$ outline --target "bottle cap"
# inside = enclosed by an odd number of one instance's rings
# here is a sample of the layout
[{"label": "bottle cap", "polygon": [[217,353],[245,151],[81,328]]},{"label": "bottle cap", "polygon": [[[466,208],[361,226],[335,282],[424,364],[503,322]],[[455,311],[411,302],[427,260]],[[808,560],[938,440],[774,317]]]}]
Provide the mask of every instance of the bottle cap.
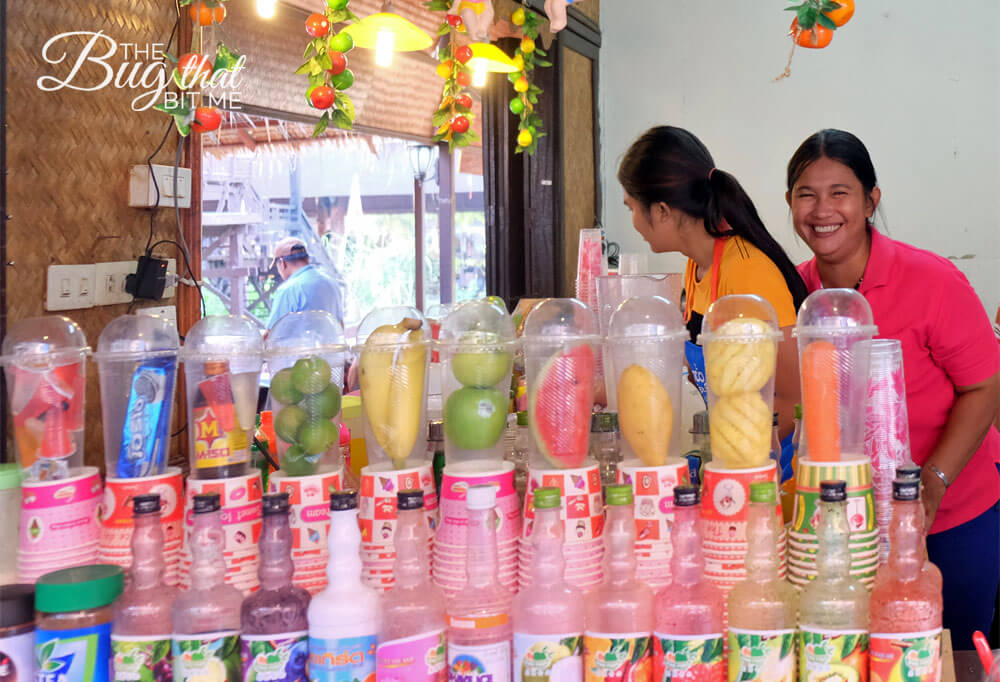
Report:
[{"label": "bottle cap", "polygon": [[221,510],[220,495],[216,492],[210,493],[203,493],[194,495],[193,510],[195,514],[209,513]]},{"label": "bottle cap", "polygon": [[133,511],[134,515],[145,515],[159,512],[161,509],[161,500],[159,494],[144,494],[133,497]]},{"label": "bottle cap", "polygon": [[10,584],[0,586],[0,629],[10,628],[33,623],[35,618],[35,589],[33,585],[27,584]]},{"label": "bottle cap", "polygon": [[347,511],[357,509],[358,505],[358,495],[356,490],[331,491],[330,502],[330,511]]},{"label": "bottle cap", "polygon": [[772,427],[776,426],[778,425],[778,421],[779,413],[774,411],[773,416],[772,423]]},{"label": "bottle cap", "polygon": [[631,506],[633,503],[633,495],[632,486],[628,484],[613,484],[606,486],[605,490],[606,504],[610,506]]},{"label": "bottle cap", "polygon": [[777,499],[776,488],[775,482],[767,481],[750,483],[750,501],[757,503],[775,503]]},{"label": "bottle cap", "polygon": [[896,478],[907,480],[915,480],[919,481],[921,477],[921,467],[911,464],[896,468]]},{"label": "bottle cap", "polygon": [[691,434],[704,434],[706,435],[710,433],[709,426],[709,416],[707,411],[701,411],[695,413],[693,416],[693,425],[690,431]]},{"label": "bottle cap", "polygon": [[674,505],[678,507],[689,507],[696,506],[700,500],[700,494],[698,488],[693,486],[675,486],[673,490],[674,500]]},{"label": "bottle cap", "polygon": [[591,432],[596,433],[612,433],[618,430],[618,417],[617,413],[611,412],[600,412],[592,414],[591,425]]},{"label": "bottle cap", "polygon": [[262,511],[264,515],[268,515],[287,514],[290,508],[290,496],[288,492],[281,492],[279,493],[273,493],[264,495],[262,499]]},{"label": "bottle cap", "polygon": [[491,485],[472,485],[467,488],[466,507],[469,510],[480,510],[491,509],[495,506],[496,488]]},{"label": "bottle cap", "polygon": [[795,404],[795,418],[801,420],[803,414],[802,409],[802,405],[800,404]]},{"label": "bottle cap", "polygon": [[821,501],[826,502],[841,502],[847,500],[846,487],[846,482],[838,480],[828,480],[826,481],[821,481]]},{"label": "bottle cap", "polygon": [[548,486],[535,489],[533,496],[534,509],[559,509],[561,502],[561,492],[559,488],[554,486]]},{"label": "bottle cap", "polygon": [[422,490],[403,490],[398,492],[397,497],[397,503],[398,509],[402,511],[422,509],[424,505],[424,494]]},{"label": "bottle cap", "polygon": [[107,564],[94,564],[65,569],[44,574],[37,582],[35,589],[35,607],[39,612],[54,613],[80,611],[104,607],[109,605],[121,594],[124,582],[122,568]]},{"label": "bottle cap", "polygon": [[517,412],[516,418],[518,426],[528,426],[528,417],[527,412],[522,410]]},{"label": "bottle cap", "polygon": [[441,442],[445,441],[443,422],[442,420],[430,420],[428,424],[428,440],[432,441]]},{"label": "bottle cap", "polygon": [[893,483],[893,499],[897,501],[915,501],[919,500],[919,481],[915,480],[901,479],[897,478]]}]

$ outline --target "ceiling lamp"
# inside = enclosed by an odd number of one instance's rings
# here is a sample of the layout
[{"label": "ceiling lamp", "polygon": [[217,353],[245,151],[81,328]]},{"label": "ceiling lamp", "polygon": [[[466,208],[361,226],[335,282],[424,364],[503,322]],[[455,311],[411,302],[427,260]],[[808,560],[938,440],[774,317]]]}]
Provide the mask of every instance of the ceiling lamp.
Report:
[{"label": "ceiling lamp", "polygon": [[383,11],[369,16],[356,23],[351,24],[344,29],[354,40],[355,44],[360,47],[375,50],[375,61],[377,65],[387,67],[391,65],[393,51],[418,51],[428,49],[433,43],[433,39],[425,32],[412,22],[391,11],[391,2],[385,2],[383,6]]},{"label": "ceiling lamp", "polygon": [[258,14],[263,18],[270,19],[274,17],[275,11],[276,0],[256,0],[256,6]]},{"label": "ceiling lamp", "polygon": [[519,70],[515,62],[500,49],[491,43],[476,42],[469,45],[473,55],[468,63],[473,72],[473,84],[476,88],[485,86],[488,72],[503,73],[513,73]]}]

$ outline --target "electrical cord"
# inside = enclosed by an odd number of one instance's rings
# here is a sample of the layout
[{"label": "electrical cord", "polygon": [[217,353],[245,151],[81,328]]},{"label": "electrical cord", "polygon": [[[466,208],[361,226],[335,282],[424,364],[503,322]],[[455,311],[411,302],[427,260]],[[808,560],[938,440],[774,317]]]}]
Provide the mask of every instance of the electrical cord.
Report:
[{"label": "electrical cord", "polygon": [[[160,193],[156,177],[153,171],[152,162],[153,158],[158,154],[166,142],[173,124],[173,120],[168,120],[164,134],[159,144],[146,160],[146,164],[154,187],[155,199],[150,214],[149,233],[145,249],[147,257],[150,252],[150,244],[152,240],[154,232],[154,222],[160,198]],[[166,45],[161,63],[165,65],[167,59],[166,54],[169,50],[171,45],[178,30],[180,22],[180,12],[179,5],[175,3],[175,7],[177,15]]]}]

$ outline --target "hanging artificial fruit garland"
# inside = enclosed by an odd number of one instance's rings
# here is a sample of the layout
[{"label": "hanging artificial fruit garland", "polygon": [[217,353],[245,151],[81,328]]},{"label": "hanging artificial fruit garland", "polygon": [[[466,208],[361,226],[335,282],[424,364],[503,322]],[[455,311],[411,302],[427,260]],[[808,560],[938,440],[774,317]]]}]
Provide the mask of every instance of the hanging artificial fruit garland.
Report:
[{"label": "hanging artificial fruit garland", "polygon": [[542,129],[542,120],[535,110],[538,99],[543,90],[532,82],[535,66],[546,67],[553,65],[542,58],[548,54],[535,43],[538,37],[541,20],[535,12],[519,8],[511,14],[511,22],[522,29],[523,37],[515,52],[513,60],[520,71],[508,74],[508,79],[512,83],[515,94],[509,105],[511,112],[519,118],[518,132],[515,153],[527,152],[532,155],[537,148],[538,140],[545,135]]},{"label": "hanging artificial fruit garland", "polygon": [[[434,142],[447,141],[451,152],[457,147],[464,147],[480,140],[479,135],[470,127],[473,119],[472,108],[473,102],[471,96],[464,90],[471,84],[472,76],[468,63],[472,57],[472,49],[467,45],[458,45],[457,34],[467,30],[461,15],[451,13],[452,5],[446,0],[429,0],[424,4],[429,10],[446,12],[445,18],[437,32],[438,36],[450,35],[449,43],[438,50],[439,64],[436,70],[437,74],[444,79],[441,102],[432,120],[435,129]],[[483,12],[474,13],[477,19]],[[463,2],[455,2],[456,9]]]},{"label": "hanging artificial fruit garland", "polygon": [[855,0],[805,0],[784,10],[796,12],[796,17],[792,22],[788,34],[794,44],[784,71],[775,81],[790,76],[790,65],[796,46],[812,49],[821,49],[827,47],[832,41],[835,30],[849,22],[855,12]]},{"label": "hanging artificial fruit garland", "polygon": [[[188,14],[195,27],[192,38],[191,51],[175,58],[169,53],[164,54],[175,66],[171,79],[182,92],[177,99],[154,105],[155,109],[171,115],[180,134],[185,137],[193,131],[199,133],[214,131],[220,127],[222,116],[215,106],[194,106],[194,94],[200,99],[202,90],[217,84],[217,73],[234,71],[240,63],[241,56],[221,42],[217,43],[214,58],[202,54],[203,44],[202,29],[222,23],[226,16],[224,0],[181,0],[180,7],[189,7]],[[197,88],[194,93],[186,93],[193,88]]]},{"label": "hanging artificial fruit garland", "polygon": [[345,91],[354,84],[354,74],[347,66],[347,53],[354,48],[354,39],[344,31],[333,33],[333,25],[349,21],[355,22],[360,20],[348,8],[349,0],[325,0],[325,12],[312,14],[306,19],[305,29],[311,38],[302,57],[307,60],[295,71],[296,75],[306,75],[309,84],[305,94],[307,100],[311,106],[324,112],[314,128],[313,137],[320,136],[332,122],[338,128],[348,130],[352,128],[356,115],[354,104]]}]

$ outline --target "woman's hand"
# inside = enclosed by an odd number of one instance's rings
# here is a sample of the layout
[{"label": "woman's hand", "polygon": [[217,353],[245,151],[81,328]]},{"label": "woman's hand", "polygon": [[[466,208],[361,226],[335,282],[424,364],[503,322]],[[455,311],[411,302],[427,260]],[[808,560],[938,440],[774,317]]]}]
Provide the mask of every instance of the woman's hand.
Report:
[{"label": "woman's hand", "polygon": [[796,341],[791,334],[794,327],[789,326],[781,328],[784,338],[779,344],[777,355],[775,383],[774,411],[779,412],[779,435],[783,439],[794,430],[794,406],[801,402],[801,388],[799,374],[798,350]]}]

